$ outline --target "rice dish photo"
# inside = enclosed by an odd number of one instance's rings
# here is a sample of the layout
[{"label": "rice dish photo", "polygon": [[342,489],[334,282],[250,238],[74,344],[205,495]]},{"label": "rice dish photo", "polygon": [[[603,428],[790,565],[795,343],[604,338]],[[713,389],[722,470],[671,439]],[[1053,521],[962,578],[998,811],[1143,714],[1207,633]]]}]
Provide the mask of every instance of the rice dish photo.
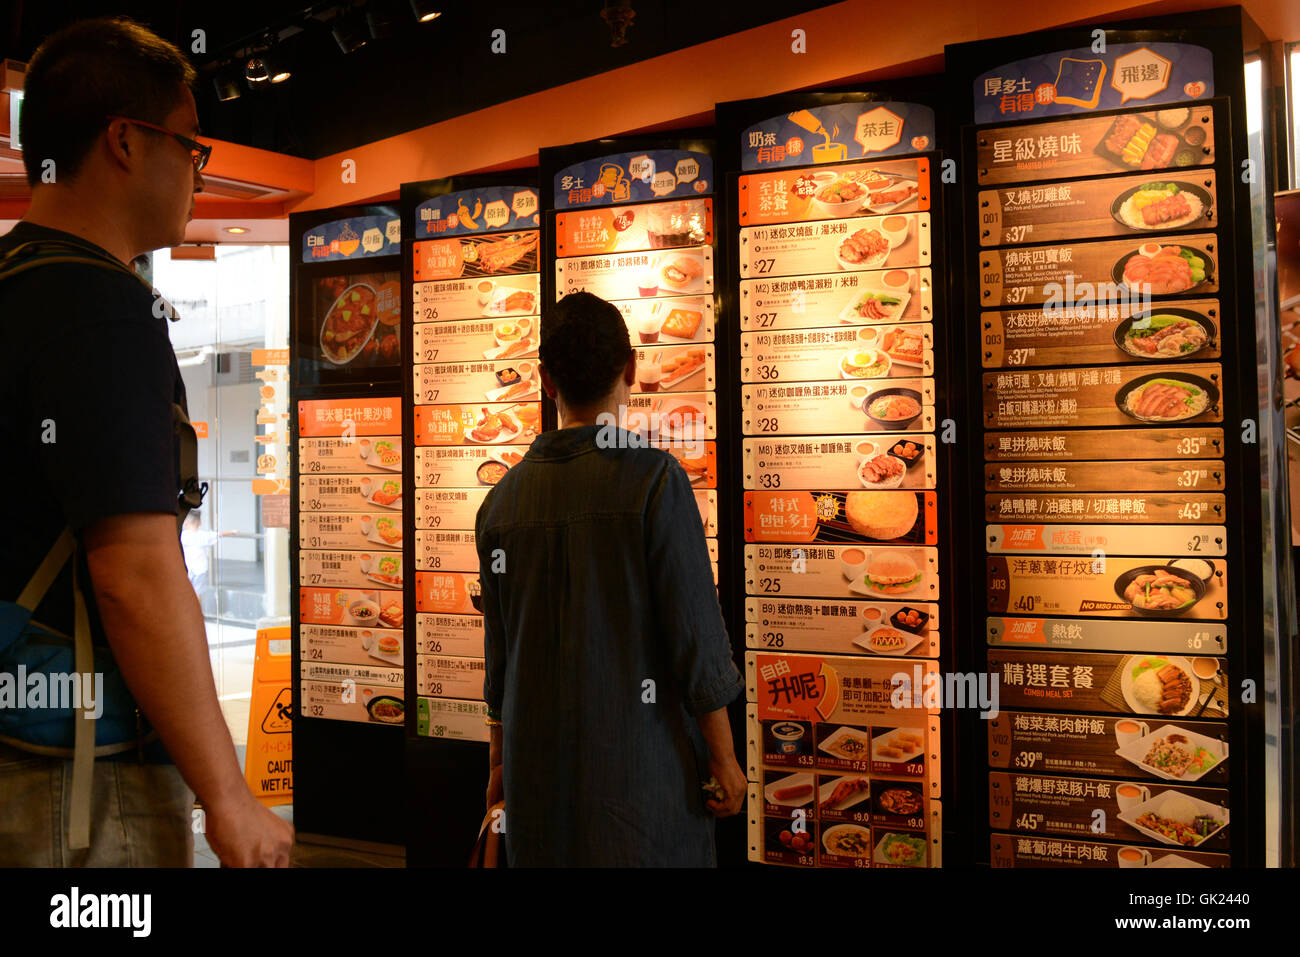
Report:
[{"label": "rice dish photo", "polygon": [[1198,776],[1208,771],[1218,764],[1219,758],[1202,746],[1193,746],[1184,734],[1170,734],[1153,741],[1147,753],[1142,759],[1142,764],[1176,778],[1181,778],[1190,773]]},{"label": "rice dish photo", "polygon": [[1125,225],[1135,229],[1173,229],[1188,225],[1202,218],[1205,211],[1202,199],[1193,191],[1175,182],[1150,182],[1142,185],[1123,201],[1116,213],[1117,219]]}]

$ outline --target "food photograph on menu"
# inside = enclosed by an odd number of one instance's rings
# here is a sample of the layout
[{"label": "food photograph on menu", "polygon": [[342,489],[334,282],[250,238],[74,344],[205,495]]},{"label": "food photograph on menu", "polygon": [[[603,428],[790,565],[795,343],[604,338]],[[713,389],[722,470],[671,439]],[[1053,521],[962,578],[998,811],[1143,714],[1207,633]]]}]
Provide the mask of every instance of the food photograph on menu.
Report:
[{"label": "food photograph on menu", "polygon": [[316,352],[318,360],[330,368],[362,368],[397,365],[401,354],[401,311],[399,275],[394,271],[318,278],[310,287],[318,331]]}]

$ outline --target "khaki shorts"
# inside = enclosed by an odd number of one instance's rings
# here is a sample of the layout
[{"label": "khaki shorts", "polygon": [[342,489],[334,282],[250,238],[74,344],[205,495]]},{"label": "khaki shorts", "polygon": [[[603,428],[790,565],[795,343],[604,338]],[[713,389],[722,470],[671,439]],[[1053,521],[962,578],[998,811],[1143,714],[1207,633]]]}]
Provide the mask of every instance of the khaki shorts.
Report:
[{"label": "khaki shorts", "polygon": [[192,867],[194,850],[193,795],[173,764],[140,764],[133,760],[95,761],[89,848],[73,850],[67,846],[72,761],[33,755],[0,742],[0,867]]}]

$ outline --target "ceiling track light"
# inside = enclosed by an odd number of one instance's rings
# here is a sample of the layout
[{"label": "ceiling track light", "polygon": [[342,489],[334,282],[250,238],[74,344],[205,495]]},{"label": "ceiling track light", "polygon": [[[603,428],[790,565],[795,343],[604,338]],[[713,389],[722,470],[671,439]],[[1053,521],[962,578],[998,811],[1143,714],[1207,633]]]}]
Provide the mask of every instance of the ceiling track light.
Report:
[{"label": "ceiling track light", "polygon": [[232,65],[228,64],[219,68],[213,80],[214,87],[219,100],[225,102],[239,98],[242,94],[241,78],[243,79],[242,73]]},{"label": "ceiling track light", "polygon": [[413,14],[419,22],[428,22],[441,16],[443,3],[439,0],[408,0]]},{"label": "ceiling track light", "polygon": [[339,13],[335,18],[331,33],[343,54],[351,54],[366,44],[370,39],[370,29],[363,11],[358,8]]}]

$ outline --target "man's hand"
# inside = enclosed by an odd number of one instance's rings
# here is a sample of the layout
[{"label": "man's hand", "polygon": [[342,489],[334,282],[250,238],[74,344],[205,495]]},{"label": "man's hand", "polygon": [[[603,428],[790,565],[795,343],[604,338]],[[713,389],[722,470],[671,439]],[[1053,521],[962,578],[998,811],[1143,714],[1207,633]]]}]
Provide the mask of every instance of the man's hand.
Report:
[{"label": "man's hand", "polygon": [[724,793],[721,800],[711,799],[705,802],[708,808],[716,817],[725,817],[737,814],[745,802],[748,789],[748,781],[733,754],[725,753],[720,756],[710,755],[709,766],[711,772]]},{"label": "man's hand", "polygon": [[229,804],[220,804],[206,810],[206,839],[225,867],[288,867],[294,837],[292,827],[247,793],[247,801],[237,799]]},{"label": "man's hand", "polygon": [[235,866],[287,866],[293,830],[254,799],[248,789],[216,693],[202,613],[188,580],[176,532],[175,515],[140,512],[103,519],[88,526],[83,535],[89,573],[104,629],[127,686],[206,812],[208,839],[223,863]]}]

